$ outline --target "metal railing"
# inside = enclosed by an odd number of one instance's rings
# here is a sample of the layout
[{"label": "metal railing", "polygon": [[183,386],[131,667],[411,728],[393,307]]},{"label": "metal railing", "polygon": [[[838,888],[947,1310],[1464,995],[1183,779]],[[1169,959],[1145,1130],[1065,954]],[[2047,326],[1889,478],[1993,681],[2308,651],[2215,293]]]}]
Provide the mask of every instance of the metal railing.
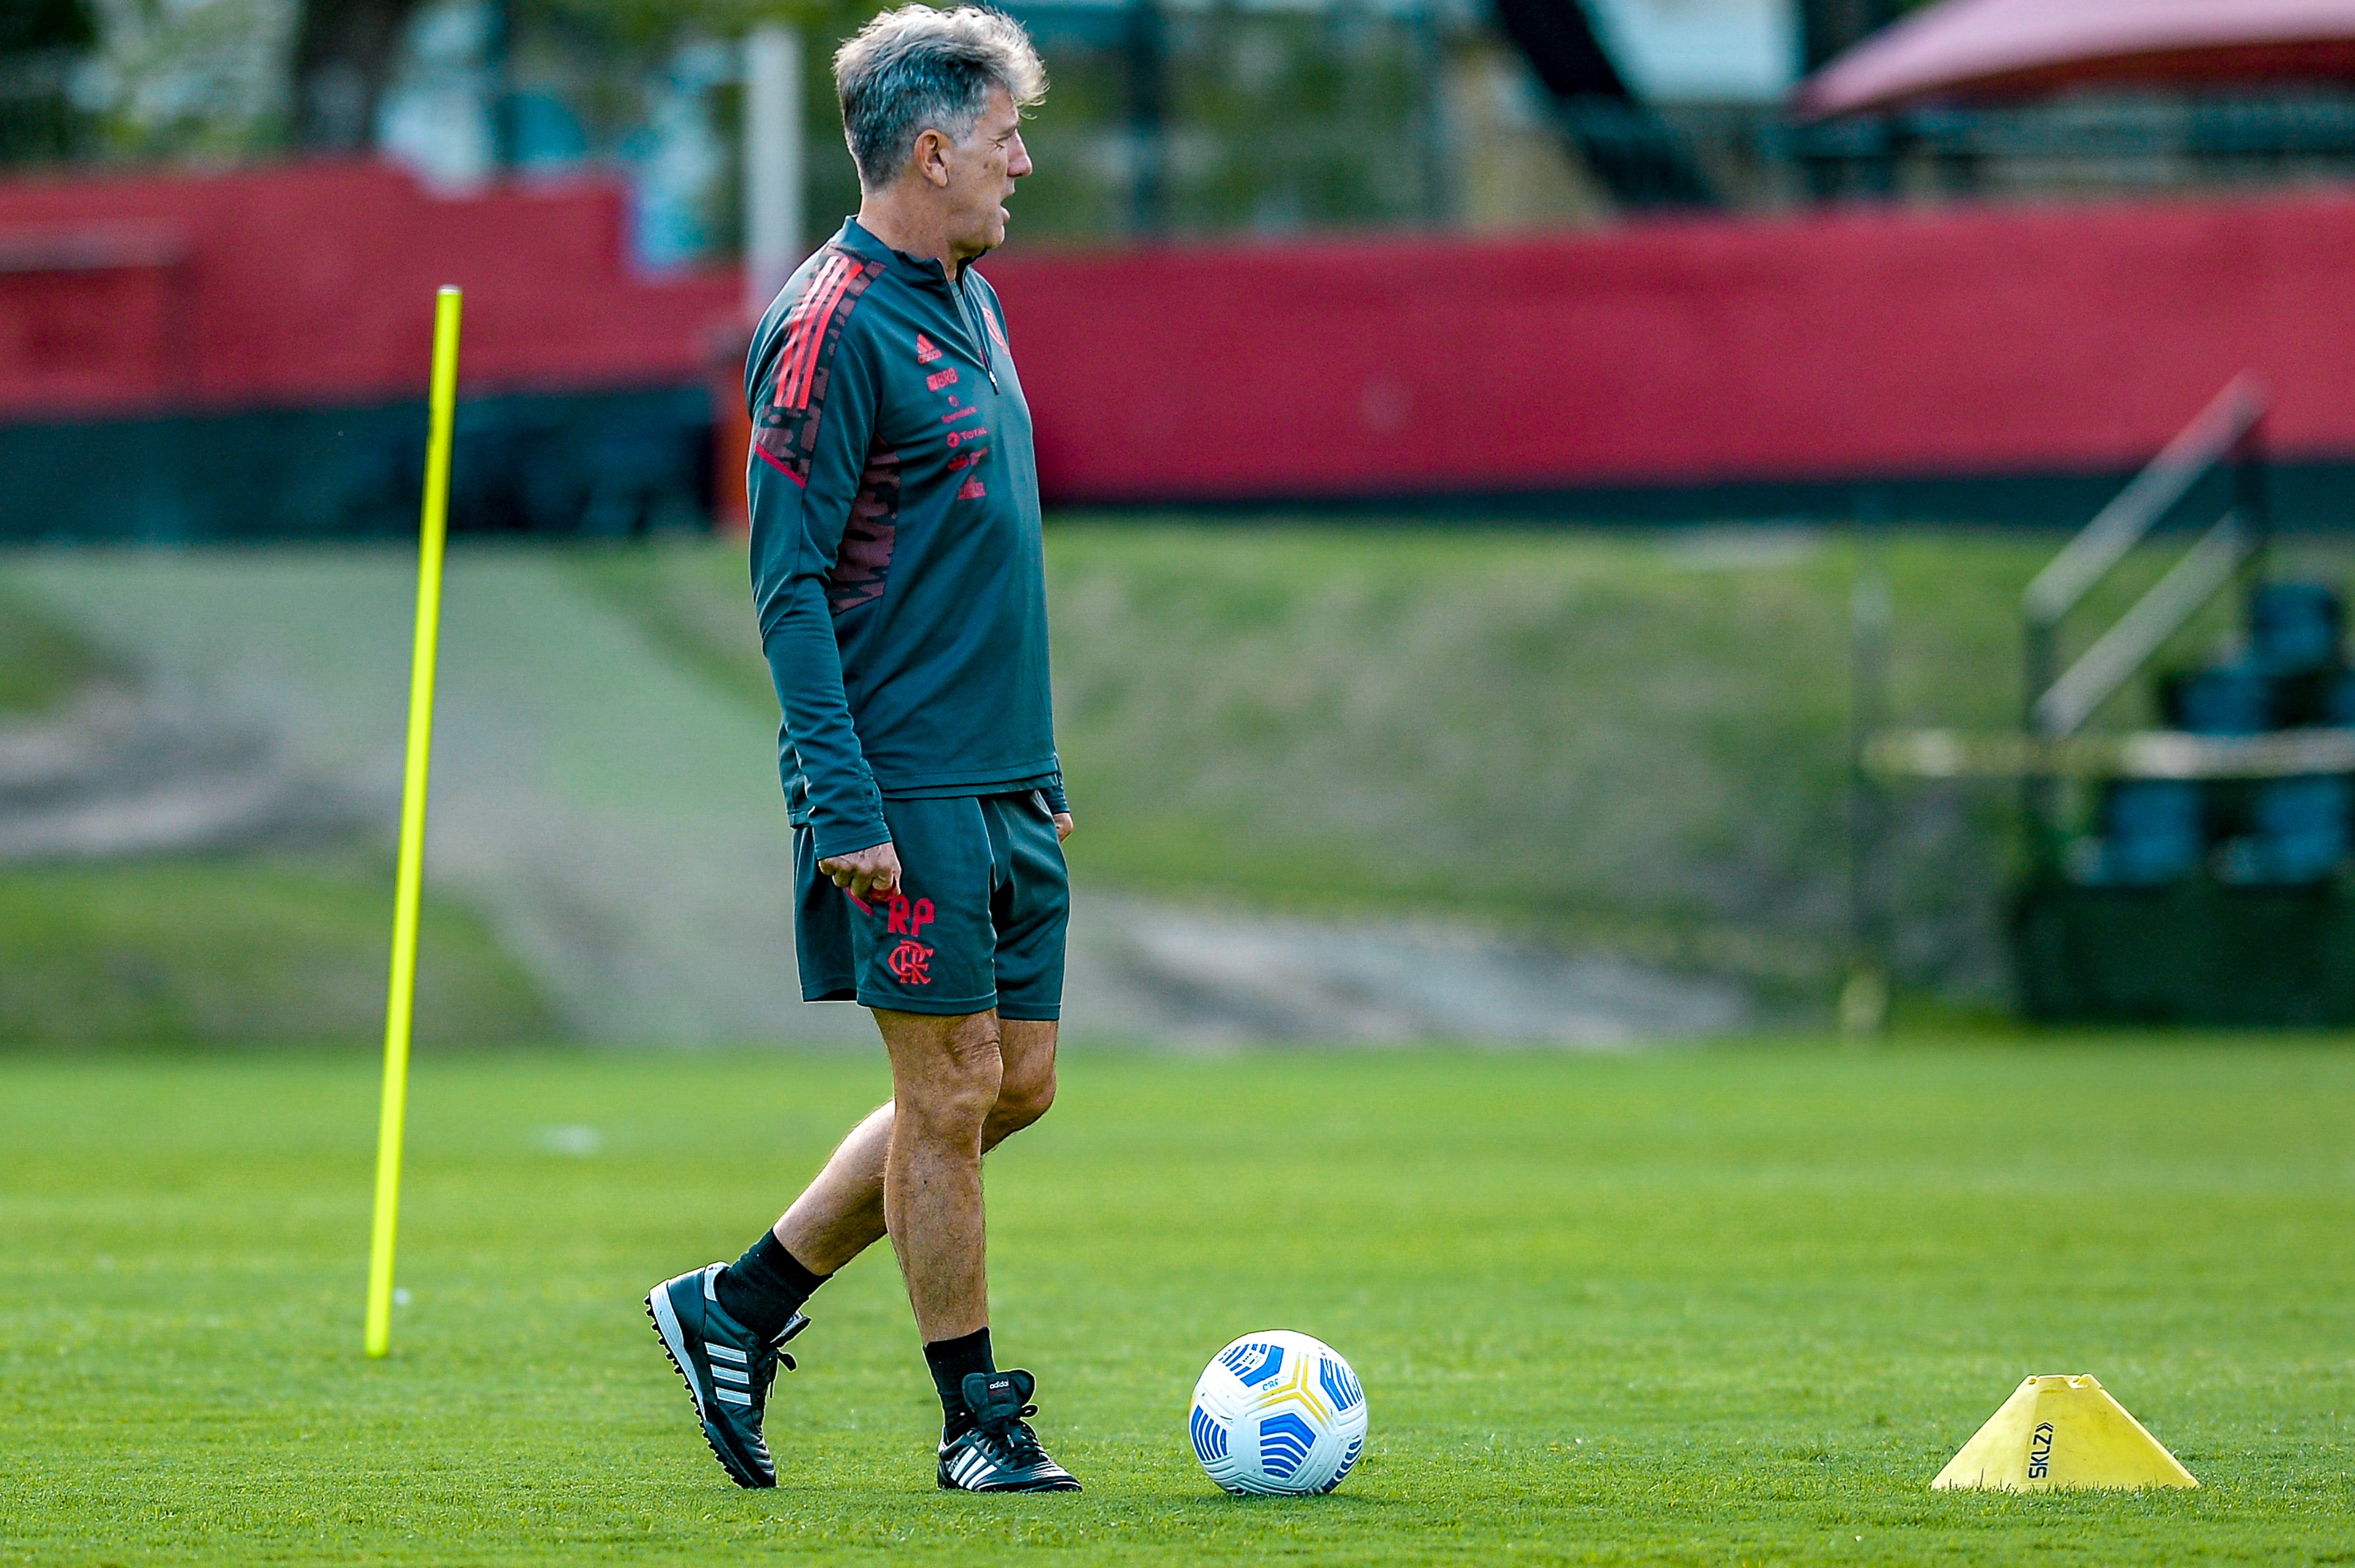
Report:
[{"label": "metal railing", "polygon": [[[2025,713],[2023,716],[2022,810],[2037,852],[2050,851],[2061,830],[2056,747],[2076,733],[2176,632],[2263,553],[2269,529],[2263,473],[2264,388],[2245,372],[2232,380],[2034,578],[2023,594]],[[2056,674],[2062,629],[2069,614],[2211,474],[2227,464],[2232,476],[2232,504],[2162,578],[2071,665]]]},{"label": "metal railing", "polygon": [[[2235,377],[2031,582],[2023,594],[2027,733],[2048,741],[2072,736],[2186,623],[2263,551],[2268,530],[2262,479],[2264,392],[2252,376]],[[2161,580],[2068,668],[2055,675],[2061,628],[2071,611],[2211,472],[2228,463],[2232,471],[2233,503]]]},{"label": "metal railing", "polygon": [[[2081,734],[2097,711],[2213,598],[2260,561],[2268,537],[2263,450],[2264,388],[2246,374],[2233,380],[2041,571],[2023,592],[2024,709],[2021,729],[2010,735],[1863,726],[1855,757],[1862,777],[2019,779],[2031,830],[2057,831],[2060,781],[2112,778],[2254,779],[2355,770],[2355,729],[2317,727],[2290,734],[2219,736],[2164,730]],[[2157,583],[2064,670],[2058,669],[2062,630],[2095,588],[2222,467],[2232,473],[2232,503]]]},{"label": "metal railing", "polygon": [[1934,779],[2004,779],[2032,774],[2084,779],[2146,779],[2189,780],[2281,779],[2355,771],[2355,728],[2320,726],[2254,735],[2211,736],[2163,730],[2084,735],[2051,742],[2022,735],[1984,735],[1940,729],[1893,730],[1875,733],[1864,741],[1863,766],[1874,775]]}]

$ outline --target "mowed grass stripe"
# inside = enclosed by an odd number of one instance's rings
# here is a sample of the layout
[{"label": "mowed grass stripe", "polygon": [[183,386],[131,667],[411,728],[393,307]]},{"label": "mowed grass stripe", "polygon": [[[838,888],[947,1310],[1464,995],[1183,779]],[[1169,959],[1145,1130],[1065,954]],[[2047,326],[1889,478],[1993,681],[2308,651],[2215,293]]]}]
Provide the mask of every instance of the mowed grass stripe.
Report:
[{"label": "mowed grass stripe", "polygon": [[[736,1251],[887,1085],[878,1061],[797,1055],[480,1055],[419,1062],[394,1360],[371,1366],[357,1353],[375,1083],[362,1059],[5,1063],[0,1073],[0,1560],[28,1562],[1424,1562],[2324,1561],[2355,1544],[2355,1064],[2342,1044],[2052,1039],[1860,1055],[1797,1046],[1607,1058],[1420,1053],[1184,1058],[1078,1053],[1055,1114],[991,1164],[995,1319],[1007,1360],[1041,1372],[1045,1433],[1090,1489],[1080,1498],[974,1500],[931,1489],[932,1404],[891,1261],[879,1250],[825,1289],[778,1396],[779,1491],[741,1494],[711,1465],[637,1305],[654,1278]],[[1204,1360],[1235,1333],[1274,1325],[1317,1333],[1352,1357],[1372,1404],[1368,1457],[1333,1499],[1238,1503],[1209,1489],[1184,1442],[1185,1397]],[[2206,1483],[2198,1493],[2016,1498],[1930,1494],[1925,1481],[2025,1373],[2094,1371]]]}]

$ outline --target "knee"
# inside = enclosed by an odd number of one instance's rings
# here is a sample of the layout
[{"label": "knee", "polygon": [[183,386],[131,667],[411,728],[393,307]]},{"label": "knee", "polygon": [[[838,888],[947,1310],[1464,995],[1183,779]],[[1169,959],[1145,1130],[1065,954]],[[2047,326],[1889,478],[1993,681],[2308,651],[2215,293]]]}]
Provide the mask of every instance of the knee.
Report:
[{"label": "knee", "polygon": [[908,1086],[906,1107],[927,1134],[960,1143],[975,1137],[1001,1097],[1005,1068],[996,1033],[977,1029],[955,1033],[922,1080]]},{"label": "knee", "polygon": [[1056,1077],[1051,1059],[1037,1069],[1008,1072],[1004,1075],[990,1119],[990,1139],[993,1143],[1039,1120],[1052,1106],[1056,1091]]}]

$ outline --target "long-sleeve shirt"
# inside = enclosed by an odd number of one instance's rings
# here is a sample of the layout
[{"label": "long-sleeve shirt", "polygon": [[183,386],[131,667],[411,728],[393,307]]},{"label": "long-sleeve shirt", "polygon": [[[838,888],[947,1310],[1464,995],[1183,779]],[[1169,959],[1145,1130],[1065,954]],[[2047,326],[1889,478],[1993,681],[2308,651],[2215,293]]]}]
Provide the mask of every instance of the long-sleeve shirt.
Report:
[{"label": "long-sleeve shirt", "polygon": [[794,823],[811,826],[820,858],[887,842],[881,799],[1042,790],[1054,811],[1066,810],[1053,736],[1040,518],[1031,425],[995,291],[968,266],[953,279],[941,263],[898,253],[850,220],[795,272],[762,322],[747,360],[746,392],[755,436],[748,466],[752,580],[759,628],[781,705],[780,768]]}]

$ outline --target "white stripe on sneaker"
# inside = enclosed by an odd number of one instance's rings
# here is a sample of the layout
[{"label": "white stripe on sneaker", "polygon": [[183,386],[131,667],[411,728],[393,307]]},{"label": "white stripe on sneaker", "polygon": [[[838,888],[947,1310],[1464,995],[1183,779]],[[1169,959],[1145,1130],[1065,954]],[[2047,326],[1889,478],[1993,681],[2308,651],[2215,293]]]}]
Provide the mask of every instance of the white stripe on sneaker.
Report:
[{"label": "white stripe on sneaker", "polygon": [[684,1331],[672,1305],[667,1286],[655,1287],[647,1298],[647,1306],[670,1357],[680,1371],[694,1402],[698,1421],[706,1416],[704,1401],[696,1380],[689,1372],[694,1363]]},{"label": "white stripe on sneaker", "polygon": [[741,1406],[749,1406],[751,1403],[749,1393],[729,1386],[718,1385],[713,1390],[714,1397],[722,1402]]},{"label": "white stripe on sneaker", "polygon": [[734,1362],[740,1365],[748,1364],[748,1357],[745,1352],[730,1347],[707,1341],[705,1345],[706,1353],[714,1358]]},{"label": "white stripe on sneaker", "polygon": [[721,1364],[716,1364],[711,1369],[714,1378],[742,1386],[749,1386],[749,1375],[744,1370]]}]

